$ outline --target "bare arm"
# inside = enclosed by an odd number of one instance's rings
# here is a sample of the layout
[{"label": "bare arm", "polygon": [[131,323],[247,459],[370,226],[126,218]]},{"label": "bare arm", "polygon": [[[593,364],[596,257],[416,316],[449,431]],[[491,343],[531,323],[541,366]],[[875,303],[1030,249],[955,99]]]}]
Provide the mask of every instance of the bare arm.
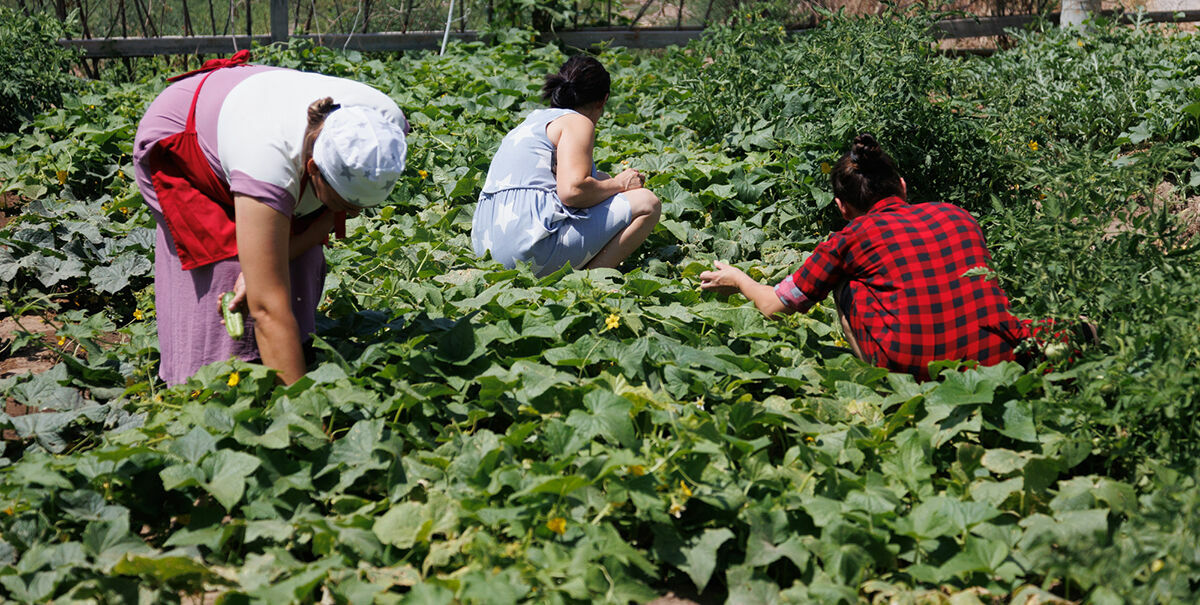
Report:
[{"label": "bare arm", "polygon": [[325,241],[333,228],[336,217],[336,213],[330,210],[325,210],[301,233],[292,235],[288,245],[288,257],[290,261],[295,259],[315,246],[320,245]]},{"label": "bare arm", "polygon": [[634,169],[628,169],[612,178],[597,179],[591,176],[594,138],[594,125],[590,119],[579,114],[568,114],[551,122],[547,129],[547,135],[557,148],[557,166],[556,179],[558,196],[564,205],[576,208],[587,208],[598,204],[618,193],[642,187],[642,175]]},{"label": "bare arm", "polygon": [[719,261],[714,263],[717,270],[700,273],[701,289],[727,293],[738,292],[752,301],[762,314],[769,319],[774,319],[781,315],[795,312],[783,304],[772,286],[758,283],[741,270]]},{"label": "bare arm", "polygon": [[236,231],[240,265],[245,279],[247,306],[255,322],[255,334],[260,355],[264,364],[277,370],[282,381],[288,385],[300,378],[305,372],[298,324],[291,307],[289,265],[290,219],[249,196],[235,195]]}]

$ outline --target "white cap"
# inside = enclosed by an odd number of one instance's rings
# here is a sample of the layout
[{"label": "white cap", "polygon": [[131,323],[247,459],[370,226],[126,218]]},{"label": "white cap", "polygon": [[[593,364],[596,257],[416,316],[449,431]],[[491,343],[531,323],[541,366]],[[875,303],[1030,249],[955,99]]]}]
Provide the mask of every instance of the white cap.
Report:
[{"label": "white cap", "polygon": [[345,106],[330,112],[314,145],[312,156],[322,175],[331,187],[348,202],[361,207],[376,206],[387,198],[404,170],[407,149],[404,128],[374,108],[358,106]]}]

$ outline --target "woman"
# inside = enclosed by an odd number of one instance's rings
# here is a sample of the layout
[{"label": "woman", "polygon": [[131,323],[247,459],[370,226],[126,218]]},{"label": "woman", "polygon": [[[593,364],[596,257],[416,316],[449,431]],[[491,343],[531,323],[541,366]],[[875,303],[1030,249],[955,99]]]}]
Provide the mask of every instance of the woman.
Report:
[{"label": "woman", "polygon": [[517,261],[530,263],[538,276],[549,274],[570,263],[575,268],[613,268],[629,256],[647,237],[659,220],[661,205],[657,197],[643,186],[644,176],[632,167],[613,177],[596,170],[592,158],[596,124],[602,115],[610,92],[610,75],[596,59],[586,56],[571,57],[557,73],[546,76],[543,95],[552,108],[534,111],[504,138],[492,162],[473,218],[472,237],[474,252],[481,257],[490,251],[492,258],[511,268]]},{"label": "woman", "polygon": [[937,360],[976,360],[985,365],[1016,359],[1018,345],[1029,336],[1028,324],[1011,315],[1008,299],[995,281],[970,270],[989,266],[991,258],[978,225],[968,212],[946,203],[907,204],[905,181],[871,134],[856,136],[851,151],[838,161],[831,173],[836,205],[849,224],[822,243],[795,273],[774,287],[758,283],[738,269],[718,261],[716,270],[700,274],[702,289],[743,293],[769,318],[782,313],[804,312],[833,292],[848,344],[858,357],[878,366],[928,379],[928,363]]},{"label": "woman", "polygon": [[[325,265],[321,245],[346,216],[385,200],[405,166],[407,123],[401,111],[386,95],[362,83],[294,70],[247,65],[248,55],[244,50],[230,59],[209,61],[202,69],[179,76],[152,102],[138,127],[133,153],[138,185],[157,223],[155,286],[161,359],[159,374],[169,385],[183,382],[204,364],[233,357],[259,361],[275,369],[283,382],[292,383],[305,373],[304,341],[310,338],[323,285]],[[234,341],[223,327],[218,298],[230,289],[237,293],[229,308],[245,303],[249,311],[245,337]]]}]

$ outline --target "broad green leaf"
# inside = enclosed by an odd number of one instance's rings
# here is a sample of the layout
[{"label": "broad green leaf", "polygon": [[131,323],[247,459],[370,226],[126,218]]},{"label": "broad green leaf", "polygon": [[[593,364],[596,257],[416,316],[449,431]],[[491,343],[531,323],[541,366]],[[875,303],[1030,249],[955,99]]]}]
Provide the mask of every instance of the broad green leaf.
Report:
[{"label": "broad green leaf", "polygon": [[676,565],[691,578],[697,590],[702,592],[707,585],[717,565],[717,550],[726,542],[734,537],[734,533],[725,528],[705,530],[701,535],[693,537],[680,549],[684,560],[682,564]]},{"label": "broad green leaf", "polygon": [[1006,475],[1021,469],[1025,466],[1027,459],[1023,457],[1018,453],[1011,450],[1000,448],[986,450],[981,460],[981,464],[990,471],[999,475]]},{"label": "broad green leaf", "polygon": [[248,454],[227,449],[221,449],[207,456],[201,463],[208,477],[204,487],[226,510],[231,510],[241,499],[245,489],[246,478],[260,466],[260,459]]},{"label": "broad green leaf", "polygon": [[113,573],[124,575],[135,575],[150,579],[156,582],[170,582],[186,576],[195,576],[195,581],[214,582],[221,579],[202,562],[181,556],[169,556],[155,557],[127,555],[112,568]]},{"label": "broad green leaf", "polygon": [[194,464],[199,463],[204,456],[216,448],[217,439],[204,429],[197,426],[182,437],[172,442],[169,448],[171,452],[181,457],[187,462]]},{"label": "broad green leaf", "polygon": [[413,547],[424,526],[432,526],[432,521],[427,520],[423,505],[415,502],[403,502],[392,507],[375,521],[372,530],[381,542],[405,549]]}]

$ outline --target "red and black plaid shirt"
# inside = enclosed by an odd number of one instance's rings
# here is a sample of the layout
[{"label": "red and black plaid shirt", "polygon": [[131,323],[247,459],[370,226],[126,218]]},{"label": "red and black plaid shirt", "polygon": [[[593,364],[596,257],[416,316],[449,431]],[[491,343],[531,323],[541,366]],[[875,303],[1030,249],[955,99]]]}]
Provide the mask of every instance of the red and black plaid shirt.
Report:
[{"label": "red and black plaid shirt", "polygon": [[819,245],[801,268],[774,288],[786,306],[802,313],[834,291],[844,281],[847,285],[845,304],[839,304],[864,355],[878,366],[928,379],[927,364],[932,361],[952,359],[975,360],[987,365],[1014,359],[1014,347],[1029,334],[1025,323],[1012,316],[1007,296],[994,281],[982,275],[963,277],[972,268],[989,266],[991,259],[979,226],[970,213],[946,203],[909,204],[896,196],[877,202],[871,210]]}]

